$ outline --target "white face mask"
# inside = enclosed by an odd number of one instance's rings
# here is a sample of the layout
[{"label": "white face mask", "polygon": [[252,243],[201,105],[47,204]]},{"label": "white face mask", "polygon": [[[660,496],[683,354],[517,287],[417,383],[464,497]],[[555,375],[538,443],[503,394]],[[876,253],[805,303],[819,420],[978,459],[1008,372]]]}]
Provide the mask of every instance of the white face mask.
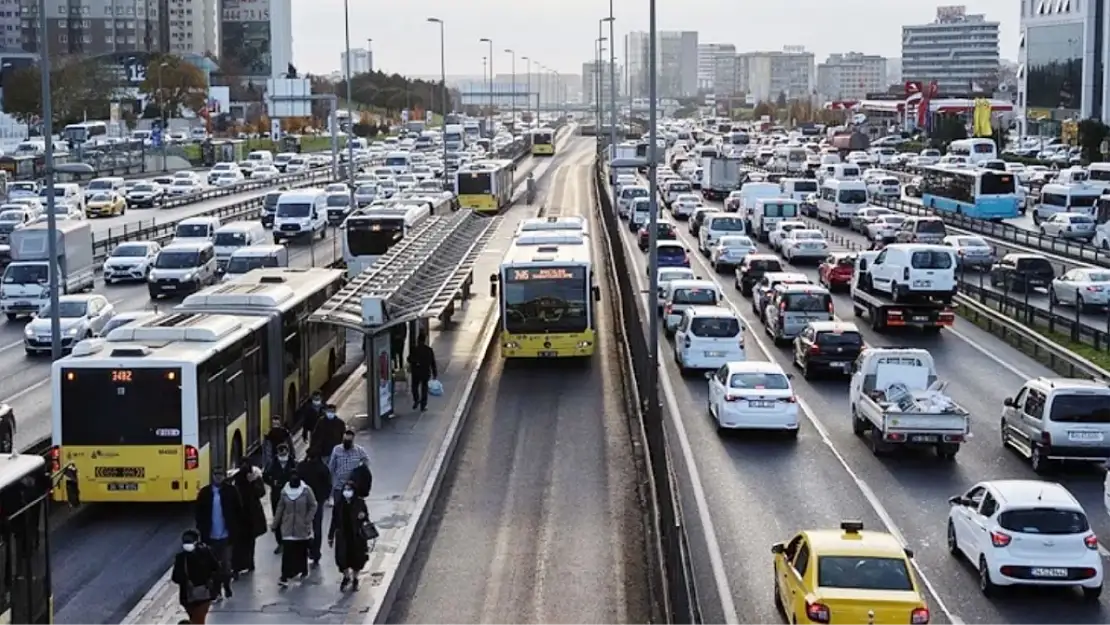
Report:
[{"label": "white face mask", "polygon": [[182,546],[183,551],[190,553],[194,551],[195,549],[195,544],[193,543],[184,543]]},{"label": "white face mask", "polygon": [[343,498],[350,499],[352,498],[354,494],[353,490],[347,489],[346,489],[342,491]]},{"label": "white face mask", "polygon": [[316,399],[312,401],[313,406],[318,407],[321,405],[322,405],[322,400]]},{"label": "white face mask", "polygon": [[329,419],[333,419],[336,417],[336,413],[331,411],[330,411],[326,413],[326,417]]},{"label": "white face mask", "polygon": [[278,457],[279,461],[284,462],[288,461],[290,456],[282,454],[284,455],[278,455]]}]

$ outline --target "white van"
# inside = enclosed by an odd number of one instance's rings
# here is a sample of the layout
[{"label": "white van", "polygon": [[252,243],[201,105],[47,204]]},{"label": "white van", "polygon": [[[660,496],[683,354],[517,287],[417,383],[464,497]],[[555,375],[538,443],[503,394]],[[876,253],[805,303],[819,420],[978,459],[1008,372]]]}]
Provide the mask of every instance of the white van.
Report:
[{"label": "white van", "polygon": [[[75,183],[55,183],[54,188],[54,192],[55,204],[63,204],[67,205],[74,211],[85,212],[85,197],[79,184]],[[44,188],[39,191],[39,197],[45,207],[47,196],[47,189]]]},{"label": "white van", "polygon": [[736,235],[744,235],[746,231],[746,220],[737,214],[723,213],[711,213],[704,218],[698,230],[698,249],[704,254],[708,255],[711,247],[723,236]]},{"label": "white van", "polygon": [[948,146],[947,155],[962,157],[966,158],[968,163],[975,165],[982,161],[991,160],[996,160],[998,157],[996,144],[993,139],[979,138],[967,139],[954,141]]},{"label": "white van", "polygon": [[1061,212],[1085,214],[1092,217],[1096,216],[1096,208],[1102,193],[1101,187],[1087,184],[1065,184],[1051,183],[1042,186],[1038,204],[1034,207],[1032,219],[1036,225],[1054,215]]},{"label": "white van", "polygon": [[758,200],[766,198],[777,198],[782,197],[782,191],[779,184],[770,182],[749,182],[742,185],[740,190],[741,202],[741,209],[742,213],[746,218],[750,218]]},{"label": "white van", "polygon": [[716,306],[723,302],[724,298],[717,284],[713,281],[700,279],[691,280],[674,280],[668,283],[664,297],[663,313],[665,335],[673,338],[675,330],[682,319],[686,309],[695,306]]},{"label": "white van", "polygon": [[86,186],[84,190],[84,195],[86,199],[97,193],[112,192],[121,194],[124,192],[125,180],[123,177],[103,177],[91,180]]},{"label": "white van", "polygon": [[384,166],[390,168],[394,174],[404,174],[409,172],[412,164],[410,152],[398,151],[387,153],[384,160]]},{"label": "white van", "polygon": [[793,199],[777,197],[775,198],[763,198],[757,199],[751,217],[751,230],[760,241],[767,242],[770,233],[775,230],[780,222],[787,219],[798,219],[800,215],[800,202]]},{"label": "white van", "polygon": [[187,242],[174,242],[161,250],[155,260],[148,277],[148,289],[151,300],[163,296],[179,296],[198,291],[216,282],[216,266],[214,246],[211,241],[194,239]]},{"label": "white van", "polygon": [[249,153],[246,160],[251,163],[252,168],[263,166],[272,166],[274,163],[274,156],[272,152],[268,150],[257,150]]},{"label": "white van", "polygon": [[842,163],[833,166],[831,178],[839,180],[860,180],[862,175],[862,166],[859,161],[851,163]]},{"label": "white van", "polygon": [[283,192],[279,198],[277,203],[272,233],[274,243],[278,244],[287,240],[304,237],[311,240],[313,234],[319,233],[321,240],[327,236],[327,193],[320,189],[304,189]]},{"label": "white van", "polygon": [[[635,198],[632,202],[629,218],[629,230],[636,233],[640,227],[645,226],[650,222],[651,208],[650,198]],[[656,203],[656,216],[659,217],[658,206]]]},{"label": "white van", "polygon": [[254,269],[267,268],[288,267],[288,250],[284,245],[268,244],[258,244],[239,248],[233,251],[227,264],[222,280],[230,281]]},{"label": "white van", "polygon": [[811,178],[785,178],[780,181],[780,185],[783,197],[791,198],[800,202],[805,200],[810,195],[818,192],[818,184],[816,180]]},{"label": "white van", "polygon": [[267,231],[260,221],[236,221],[220,226],[215,232],[213,241],[215,248],[218,270],[223,271],[226,267],[234,250],[267,242]]},{"label": "white van", "polygon": [[866,184],[860,180],[845,180],[833,178],[825,181],[822,185],[818,194],[817,211],[817,218],[834,225],[844,225],[850,223],[851,218],[855,216],[859,210],[867,206],[868,200],[868,194]]},{"label": "white van", "polygon": [[955,249],[942,245],[908,243],[887,245],[866,268],[866,274],[859,277],[862,288],[887,294],[896,302],[903,302],[913,297],[929,297],[948,302],[955,296],[957,289],[955,272],[957,265]]},{"label": "white van", "polygon": [[181,220],[177,225],[171,244],[212,241],[216,232],[222,225],[219,218],[211,216],[199,216]]},{"label": "white van", "polygon": [[680,371],[684,373],[690,370],[716,370],[729,363],[746,360],[744,340],[744,325],[741,319],[734,311],[719,306],[691,306],[685,310],[675,330],[674,355]]},{"label": "white van", "polygon": [[627,218],[629,214],[633,200],[637,198],[648,198],[650,193],[649,187],[640,185],[627,185],[621,187],[618,196],[618,200],[617,204],[619,217]]}]

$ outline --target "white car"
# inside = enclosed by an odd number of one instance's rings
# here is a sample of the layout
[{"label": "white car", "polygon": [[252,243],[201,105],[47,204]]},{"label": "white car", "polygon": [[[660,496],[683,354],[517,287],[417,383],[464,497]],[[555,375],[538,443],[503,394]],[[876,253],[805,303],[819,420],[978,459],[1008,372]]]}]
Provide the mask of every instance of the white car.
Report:
[{"label": "white car", "polygon": [[171,184],[167,188],[168,194],[172,196],[181,196],[194,194],[202,190],[201,182],[193,177],[186,178],[175,178]]},{"label": "white car", "polygon": [[1001,586],[1056,586],[1079,587],[1085,599],[1095,602],[1101,594],[1103,582],[1103,565],[1098,540],[1081,505],[1069,491],[1058,483],[1033,480],[998,480],[978,483],[962,495],[951,498],[947,526],[947,545],[951,555],[964,557],[977,569],[979,590],[989,597]]},{"label": "white car", "polygon": [[782,240],[788,235],[790,231],[798,229],[806,229],[810,226],[806,222],[798,220],[785,220],[777,223],[776,228],[768,234],[768,242],[771,248],[777,251],[781,249]]},{"label": "white car", "polygon": [[1085,312],[1098,307],[1104,307],[1110,304],[1110,270],[1080,267],[1072,269],[1052,281],[1049,290],[1049,297],[1055,305],[1065,304],[1074,306]]},{"label": "white car", "polygon": [[678,280],[696,280],[696,275],[692,269],[684,267],[668,267],[666,268],[658,268],[657,287],[657,309],[661,313],[665,304],[667,289],[671,282]]},{"label": "white car", "polygon": [[888,175],[884,175],[867,183],[867,190],[870,198],[884,198],[897,199],[901,197],[901,185],[896,177]]},{"label": "white car", "polygon": [[1092,216],[1083,213],[1059,212],[1040,222],[1039,227],[1041,235],[1067,239],[1090,240],[1095,236],[1096,222]]},{"label": "white car", "polygon": [[670,208],[672,213],[676,219],[687,219],[694,214],[696,210],[704,205],[702,198],[694,194],[680,194],[672,203]]},{"label": "white car", "polygon": [[741,319],[733,310],[715,306],[695,306],[686,309],[675,331],[674,350],[675,361],[682,373],[692,370],[716,370],[729,363],[746,360],[744,344],[744,327]]},{"label": "white car", "polygon": [[811,260],[822,260],[827,256],[829,247],[824,235],[821,231],[810,229],[796,229],[790,231],[782,241],[780,246],[783,257],[789,262],[802,259]]},{"label": "white car", "polygon": [[885,242],[894,241],[898,231],[905,220],[905,216],[890,214],[877,216],[871,223],[867,223],[865,227],[868,240],[876,242]]},{"label": "white car", "polygon": [[264,180],[273,178],[282,174],[272,165],[261,165],[256,167],[251,171],[250,178],[252,180]]},{"label": "white car", "polygon": [[146,282],[155,258],[162,248],[157,242],[147,241],[142,242],[125,242],[116,246],[106,259],[103,265],[103,278],[106,285],[110,285],[116,282],[129,281]]},{"label": "white car", "polygon": [[785,431],[796,438],[799,428],[799,410],[790,375],[786,374],[778,363],[763,361],[740,361],[726,363],[715,372],[707,373],[709,397],[708,401],[709,411],[716,423],[719,432],[732,429]]},{"label": "white car", "polygon": [[236,185],[245,180],[243,173],[237,169],[220,172],[213,180],[212,185],[218,187],[227,187]]},{"label": "white car", "polygon": [[750,237],[743,235],[727,235],[719,238],[710,249],[710,262],[716,272],[720,272],[740,265],[746,256],[756,253],[757,247]]}]

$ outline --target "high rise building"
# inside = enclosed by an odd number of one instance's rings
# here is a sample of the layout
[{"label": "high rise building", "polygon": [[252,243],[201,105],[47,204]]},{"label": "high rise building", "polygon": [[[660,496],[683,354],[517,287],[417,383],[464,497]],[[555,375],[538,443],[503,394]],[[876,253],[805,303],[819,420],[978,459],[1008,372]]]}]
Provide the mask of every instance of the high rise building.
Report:
[{"label": "high rise building", "polygon": [[169,53],[181,55],[186,54],[202,55],[209,54],[216,55],[219,51],[216,26],[217,0],[162,0],[166,11],[166,21]]},{"label": "high rise building", "polygon": [[801,46],[784,46],[783,51],[767,52],[753,52],[743,53],[737,56],[737,91],[753,97],[757,101],[773,101],[778,99],[780,95],[789,100],[812,98],[816,85],[815,55]]},{"label": "high rise building", "polygon": [[892,85],[898,85],[903,84],[902,58],[887,58],[886,68],[887,68],[886,82],[888,88]]},{"label": "high rise building", "polygon": [[887,58],[875,55],[867,55],[856,52],[850,52],[846,54],[831,54],[824,64],[817,65],[817,90],[820,97],[826,100],[864,99],[868,93],[885,91],[888,86],[887,79]]},{"label": "high rise building", "polygon": [[238,77],[259,80],[284,77],[293,61],[292,48],[293,43],[291,0],[220,0],[220,58]]},{"label": "high rise building", "polygon": [[625,35],[624,40],[625,47],[624,52],[627,71],[629,90],[638,97],[645,97],[648,92],[649,42],[648,32],[637,31]]},{"label": "high rise building", "polygon": [[[581,89],[583,103],[596,104],[598,91],[598,71],[601,71],[601,87],[600,91],[603,103],[606,108],[610,100],[611,86],[610,65],[608,61],[600,63],[593,61],[582,64]],[[617,64],[612,65],[616,86],[616,98],[621,98],[622,89],[621,78],[623,69]]]},{"label": "high rise building", "polygon": [[[68,0],[46,0],[46,26],[51,35],[49,49],[51,54],[66,55],[97,56],[121,52],[168,52],[165,0],[83,0],[79,2]],[[19,50],[28,55],[39,55],[42,26],[39,19],[39,2],[35,0],[23,0],[9,3],[9,10],[2,10],[5,29],[3,34],[4,48],[8,50]],[[13,26],[19,14],[20,45],[15,45],[13,41],[17,33],[7,30],[7,26]]]},{"label": "high rise building", "polygon": [[697,87],[699,91],[719,93],[732,93],[735,89],[735,67],[736,47],[732,44],[707,43],[698,45],[698,83]]},{"label": "high rise building", "polygon": [[1104,0],[1022,0],[1019,54],[1017,107],[1023,123],[1027,118],[1061,120],[1076,117],[1110,119],[1110,11]]},{"label": "high rise building", "polygon": [[[373,71],[372,51],[367,49],[352,48],[350,52],[350,72],[354,75],[369,73]],[[345,74],[347,70],[347,60],[348,56],[346,52],[340,53],[340,64],[339,68],[340,72]]]},{"label": "high rise building", "polygon": [[903,26],[902,45],[903,77],[905,81],[937,82],[941,94],[964,94],[985,89],[992,90],[996,86],[1000,60],[999,45],[999,23],[987,21],[983,14],[968,15],[964,6],[938,7],[935,21],[928,24]]},{"label": "high rise building", "polygon": [[[659,97],[687,97],[696,95],[698,88],[698,33],[694,31],[659,31],[657,44],[657,71],[656,75],[657,93]],[[649,64],[649,40],[648,33],[634,32],[626,36],[627,54],[632,71],[631,80],[634,94],[638,97],[646,97],[649,92],[648,70]]]}]

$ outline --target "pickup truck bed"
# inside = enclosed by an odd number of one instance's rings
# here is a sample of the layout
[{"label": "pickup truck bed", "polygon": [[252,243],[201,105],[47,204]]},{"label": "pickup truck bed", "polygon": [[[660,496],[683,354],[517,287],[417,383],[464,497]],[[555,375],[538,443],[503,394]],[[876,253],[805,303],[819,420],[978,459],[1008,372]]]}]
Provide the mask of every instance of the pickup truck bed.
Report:
[{"label": "pickup truck bed", "polygon": [[851,406],[854,433],[861,436],[867,435],[872,451],[875,455],[882,455],[896,446],[933,447],[941,459],[952,460],[969,433],[970,423],[969,413],[962,408],[941,412],[906,412],[887,402],[879,402],[867,395],[862,395],[856,404]]},{"label": "pickup truck bed", "polygon": [[955,315],[950,306],[938,301],[915,303],[895,303],[886,297],[857,288],[851,288],[851,294],[855,317],[863,317],[865,312],[872,329],[877,332],[883,332],[889,328],[902,327],[918,327],[927,332],[939,332],[942,327],[951,327],[954,323]]}]

